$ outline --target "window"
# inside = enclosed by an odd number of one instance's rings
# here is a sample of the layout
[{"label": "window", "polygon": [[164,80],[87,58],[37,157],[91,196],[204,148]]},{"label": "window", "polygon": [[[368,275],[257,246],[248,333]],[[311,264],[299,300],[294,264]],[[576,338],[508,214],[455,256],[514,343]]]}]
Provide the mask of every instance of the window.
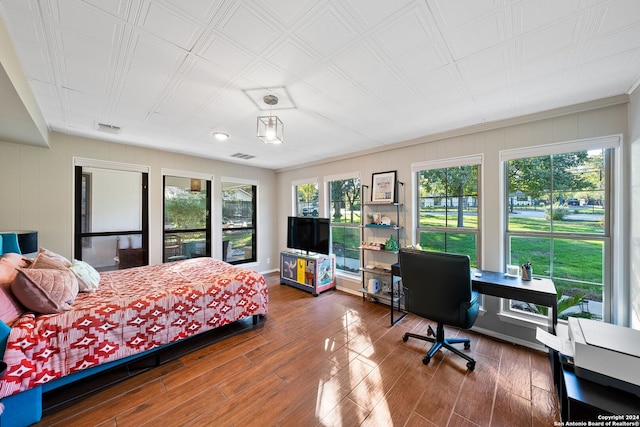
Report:
[{"label": "window", "polygon": [[211,209],[211,181],[207,179],[164,175],[164,217],[163,262],[167,262],[203,256],[211,256],[211,223],[209,213]]},{"label": "window", "polygon": [[315,180],[294,184],[295,202],[295,211],[297,216],[306,216],[319,217],[318,190],[318,184],[317,179]]},{"label": "window", "polygon": [[233,264],[238,264],[256,261],[257,234],[256,230],[257,204],[257,184],[242,182],[228,181],[224,180],[222,184],[222,214],[223,260]]},{"label": "window", "polygon": [[479,231],[479,176],[481,157],[476,156],[469,158],[449,159],[445,161],[416,164],[411,167],[416,174],[417,184],[417,241],[422,248],[426,250],[463,254],[469,255],[472,266],[477,267],[478,263]]},{"label": "window", "polygon": [[74,258],[87,262],[99,271],[103,271],[126,268],[148,264],[148,167],[76,158],[74,162],[75,167],[74,248]]},{"label": "window", "polygon": [[360,177],[352,176],[325,178],[329,186],[330,199],[331,245],[331,253],[336,256],[336,270],[351,273],[358,273],[360,265],[360,224],[361,206],[360,202],[361,190]]},{"label": "window", "polygon": [[[585,143],[570,143],[565,148],[554,146],[552,153],[542,154],[538,151],[511,152],[504,154],[506,183],[505,200],[507,224],[506,239],[507,263],[518,265],[529,262],[533,265],[533,276],[548,277],[554,281],[558,294],[558,311],[560,320],[571,316],[584,317],[600,320],[605,320],[608,312],[604,303],[610,293],[610,267],[611,239],[609,206],[611,202],[610,176],[614,148],[603,141],[592,141]],[[506,310],[546,315],[545,308],[510,300],[505,307]]]}]

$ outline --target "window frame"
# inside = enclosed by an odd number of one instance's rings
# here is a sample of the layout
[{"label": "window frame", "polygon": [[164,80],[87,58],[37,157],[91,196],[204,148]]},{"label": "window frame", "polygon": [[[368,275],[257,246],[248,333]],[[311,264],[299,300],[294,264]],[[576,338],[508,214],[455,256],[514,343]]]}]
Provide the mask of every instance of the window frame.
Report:
[{"label": "window frame", "polygon": [[[357,254],[358,268],[354,271],[346,270],[338,267],[340,258],[346,259],[346,257],[340,257],[334,253],[334,246],[333,242],[334,226],[356,231],[359,239],[361,234],[361,222],[349,223],[335,223],[331,214],[331,206],[332,200],[331,187],[331,183],[335,181],[339,181],[351,179],[358,179],[358,188],[361,189],[362,181],[360,172],[350,172],[341,174],[331,175],[323,177],[325,198],[324,211],[329,219],[331,232],[330,253],[336,257],[336,275],[343,275],[354,278],[360,278],[361,273],[360,268],[360,243],[357,247],[353,248]],[[360,194],[360,213],[362,213],[362,194]]]},{"label": "window frame", "polygon": [[[412,182],[412,191],[413,199],[411,216],[414,222],[412,229],[412,244],[415,245],[420,242],[420,233],[423,232],[435,231],[444,233],[467,234],[474,234],[476,237],[476,264],[479,269],[482,264],[482,249],[483,211],[483,200],[482,196],[483,190],[483,176],[484,154],[475,154],[464,156],[452,157],[444,159],[419,162],[411,164]],[[478,178],[477,186],[478,190],[477,201],[477,228],[441,227],[430,226],[424,227],[420,227],[420,185],[419,174],[423,171],[461,167],[467,166],[478,166]]]},{"label": "window frame", "polygon": [[[107,239],[114,238],[113,253],[117,258],[117,239],[122,236],[140,236],[142,255],[140,262],[144,265],[149,265],[149,176],[150,166],[78,157],[73,157],[74,181],[73,189],[74,193],[74,213],[73,226],[72,249],[75,259],[83,260],[83,248],[91,248],[93,244],[83,244],[83,238],[102,238]],[[134,229],[96,232],[83,230],[82,206],[83,198],[82,186],[86,176],[84,168],[103,169],[109,171],[136,173],[141,174],[140,215],[140,229]],[[95,193],[92,188],[86,190],[85,195],[91,197],[94,201]],[[108,267],[96,267],[102,270],[108,270],[113,268]],[[88,208],[86,212],[93,213],[93,208]],[[93,225],[91,221],[85,222],[85,224]],[[89,181],[93,187],[93,178]]]},{"label": "window frame", "polygon": [[[168,262],[167,259],[166,249],[164,243],[167,236],[174,234],[180,234],[180,232],[190,233],[200,231],[204,231],[206,240],[205,245],[205,252],[204,256],[212,256],[212,244],[213,234],[211,214],[212,211],[213,197],[212,193],[213,189],[213,176],[209,174],[205,174],[179,170],[167,169],[162,168],[162,207],[163,211],[162,226],[163,245],[162,250],[162,262]],[[165,189],[167,177],[172,177],[194,179],[198,179],[205,181],[206,199],[206,225],[205,229],[195,229],[175,230],[167,231],[164,226],[165,222],[166,208]]]},{"label": "window frame", "polygon": [[[316,205],[318,210],[317,214],[308,216],[315,217],[321,217],[323,213],[324,209],[321,209],[320,198],[320,189],[319,180],[318,176],[313,178],[298,180],[292,182],[292,216],[306,216],[302,212],[303,207],[299,206],[298,189],[299,186],[308,184],[316,186],[317,198]],[[306,201],[307,204],[311,203],[311,201]]]},{"label": "window frame", "polygon": [[[235,184],[243,186],[252,186],[252,226],[248,227],[235,227],[231,230],[252,230],[251,257],[238,260],[224,260],[230,264],[236,265],[252,263],[257,263],[258,233],[258,226],[257,222],[258,214],[258,202],[259,182],[256,180],[251,180],[239,178],[227,177],[222,177],[220,187],[220,218],[224,218],[224,202],[223,195],[225,190],[224,187],[225,184]],[[230,230],[225,228],[221,222],[221,244],[224,245],[224,241],[225,231]]]},{"label": "window frame", "polygon": [[[503,214],[503,245],[504,249],[503,264],[510,258],[510,238],[514,236],[521,237],[537,237],[553,239],[575,238],[582,240],[595,240],[602,241],[604,245],[603,266],[603,311],[602,322],[616,322],[616,319],[624,319],[630,312],[622,305],[614,306],[614,294],[628,292],[628,285],[624,285],[618,276],[622,268],[621,256],[614,255],[625,253],[620,245],[621,238],[617,238],[621,234],[624,215],[621,209],[614,209],[622,193],[622,135],[607,136],[505,150],[499,152],[501,183],[500,209]],[[508,230],[508,162],[515,159],[557,155],[581,151],[597,150],[611,149],[605,160],[607,164],[605,175],[605,233],[601,235],[589,234],[576,234],[557,232],[517,232]],[[546,324],[546,317],[541,315],[511,308],[511,299],[501,299],[499,315],[502,320],[530,327],[534,327]],[[566,324],[566,320],[557,320]]]}]

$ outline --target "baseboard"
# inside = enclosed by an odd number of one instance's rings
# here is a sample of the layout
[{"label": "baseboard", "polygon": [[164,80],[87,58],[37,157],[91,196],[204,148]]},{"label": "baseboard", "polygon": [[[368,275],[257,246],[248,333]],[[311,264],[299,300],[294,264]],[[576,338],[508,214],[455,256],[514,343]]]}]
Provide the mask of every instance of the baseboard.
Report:
[{"label": "baseboard", "polygon": [[529,341],[520,339],[515,337],[499,333],[486,329],[473,326],[471,330],[478,333],[507,342],[523,346],[531,349],[546,352],[549,350],[544,346],[545,345],[533,343]]}]

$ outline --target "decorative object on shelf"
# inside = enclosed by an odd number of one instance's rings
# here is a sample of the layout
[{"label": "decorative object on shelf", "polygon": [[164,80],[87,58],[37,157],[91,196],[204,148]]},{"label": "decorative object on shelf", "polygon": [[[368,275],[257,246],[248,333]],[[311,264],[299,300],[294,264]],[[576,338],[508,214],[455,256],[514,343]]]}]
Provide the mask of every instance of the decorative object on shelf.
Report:
[{"label": "decorative object on shelf", "polygon": [[375,278],[370,278],[368,282],[368,292],[371,293],[378,293],[379,291],[379,280]]},{"label": "decorative object on shelf", "polygon": [[398,251],[399,248],[398,243],[394,235],[391,235],[389,239],[386,241],[384,246],[386,250],[391,251]]},{"label": "decorative object on shelf", "polygon": [[528,281],[532,280],[532,267],[530,262],[527,262],[521,266],[522,272],[522,280],[524,281]]},{"label": "decorative object on shelf", "polygon": [[366,249],[373,250],[385,250],[385,244],[380,243],[362,242],[362,247]]},{"label": "decorative object on shelf", "polygon": [[280,144],[284,142],[284,126],[282,121],[276,116],[272,115],[271,108],[272,106],[277,104],[278,100],[277,96],[271,94],[264,96],[263,100],[269,107],[269,116],[261,116],[257,117],[257,137],[266,144]]},{"label": "decorative object on shelf", "polygon": [[373,173],[372,176],[372,182],[371,201],[377,203],[394,203],[396,200],[395,188],[396,190],[396,171],[387,171],[389,172]]},{"label": "decorative object on shelf", "polygon": [[391,219],[389,217],[385,216],[383,216],[380,220],[380,224],[386,226],[391,226]]}]

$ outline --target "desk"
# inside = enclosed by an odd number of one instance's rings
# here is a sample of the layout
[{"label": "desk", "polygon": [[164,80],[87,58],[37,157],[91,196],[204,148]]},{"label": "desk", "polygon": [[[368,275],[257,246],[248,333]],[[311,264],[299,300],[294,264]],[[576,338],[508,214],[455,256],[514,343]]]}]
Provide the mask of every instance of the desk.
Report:
[{"label": "desk", "polygon": [[[541,279],[535,278],[530,281],[524,281],[519,277],[507,277],[504,273],[475,269],[472,272],[472,289],[482,294],[522,301],[549,307],[551,310],[548,329],[550,333],[555,334],[555,327],[557,323],[557,292],[554,284],[552,280],[543,278]],[[392,264],[392,274],[401,277],[399,263]]]}]

